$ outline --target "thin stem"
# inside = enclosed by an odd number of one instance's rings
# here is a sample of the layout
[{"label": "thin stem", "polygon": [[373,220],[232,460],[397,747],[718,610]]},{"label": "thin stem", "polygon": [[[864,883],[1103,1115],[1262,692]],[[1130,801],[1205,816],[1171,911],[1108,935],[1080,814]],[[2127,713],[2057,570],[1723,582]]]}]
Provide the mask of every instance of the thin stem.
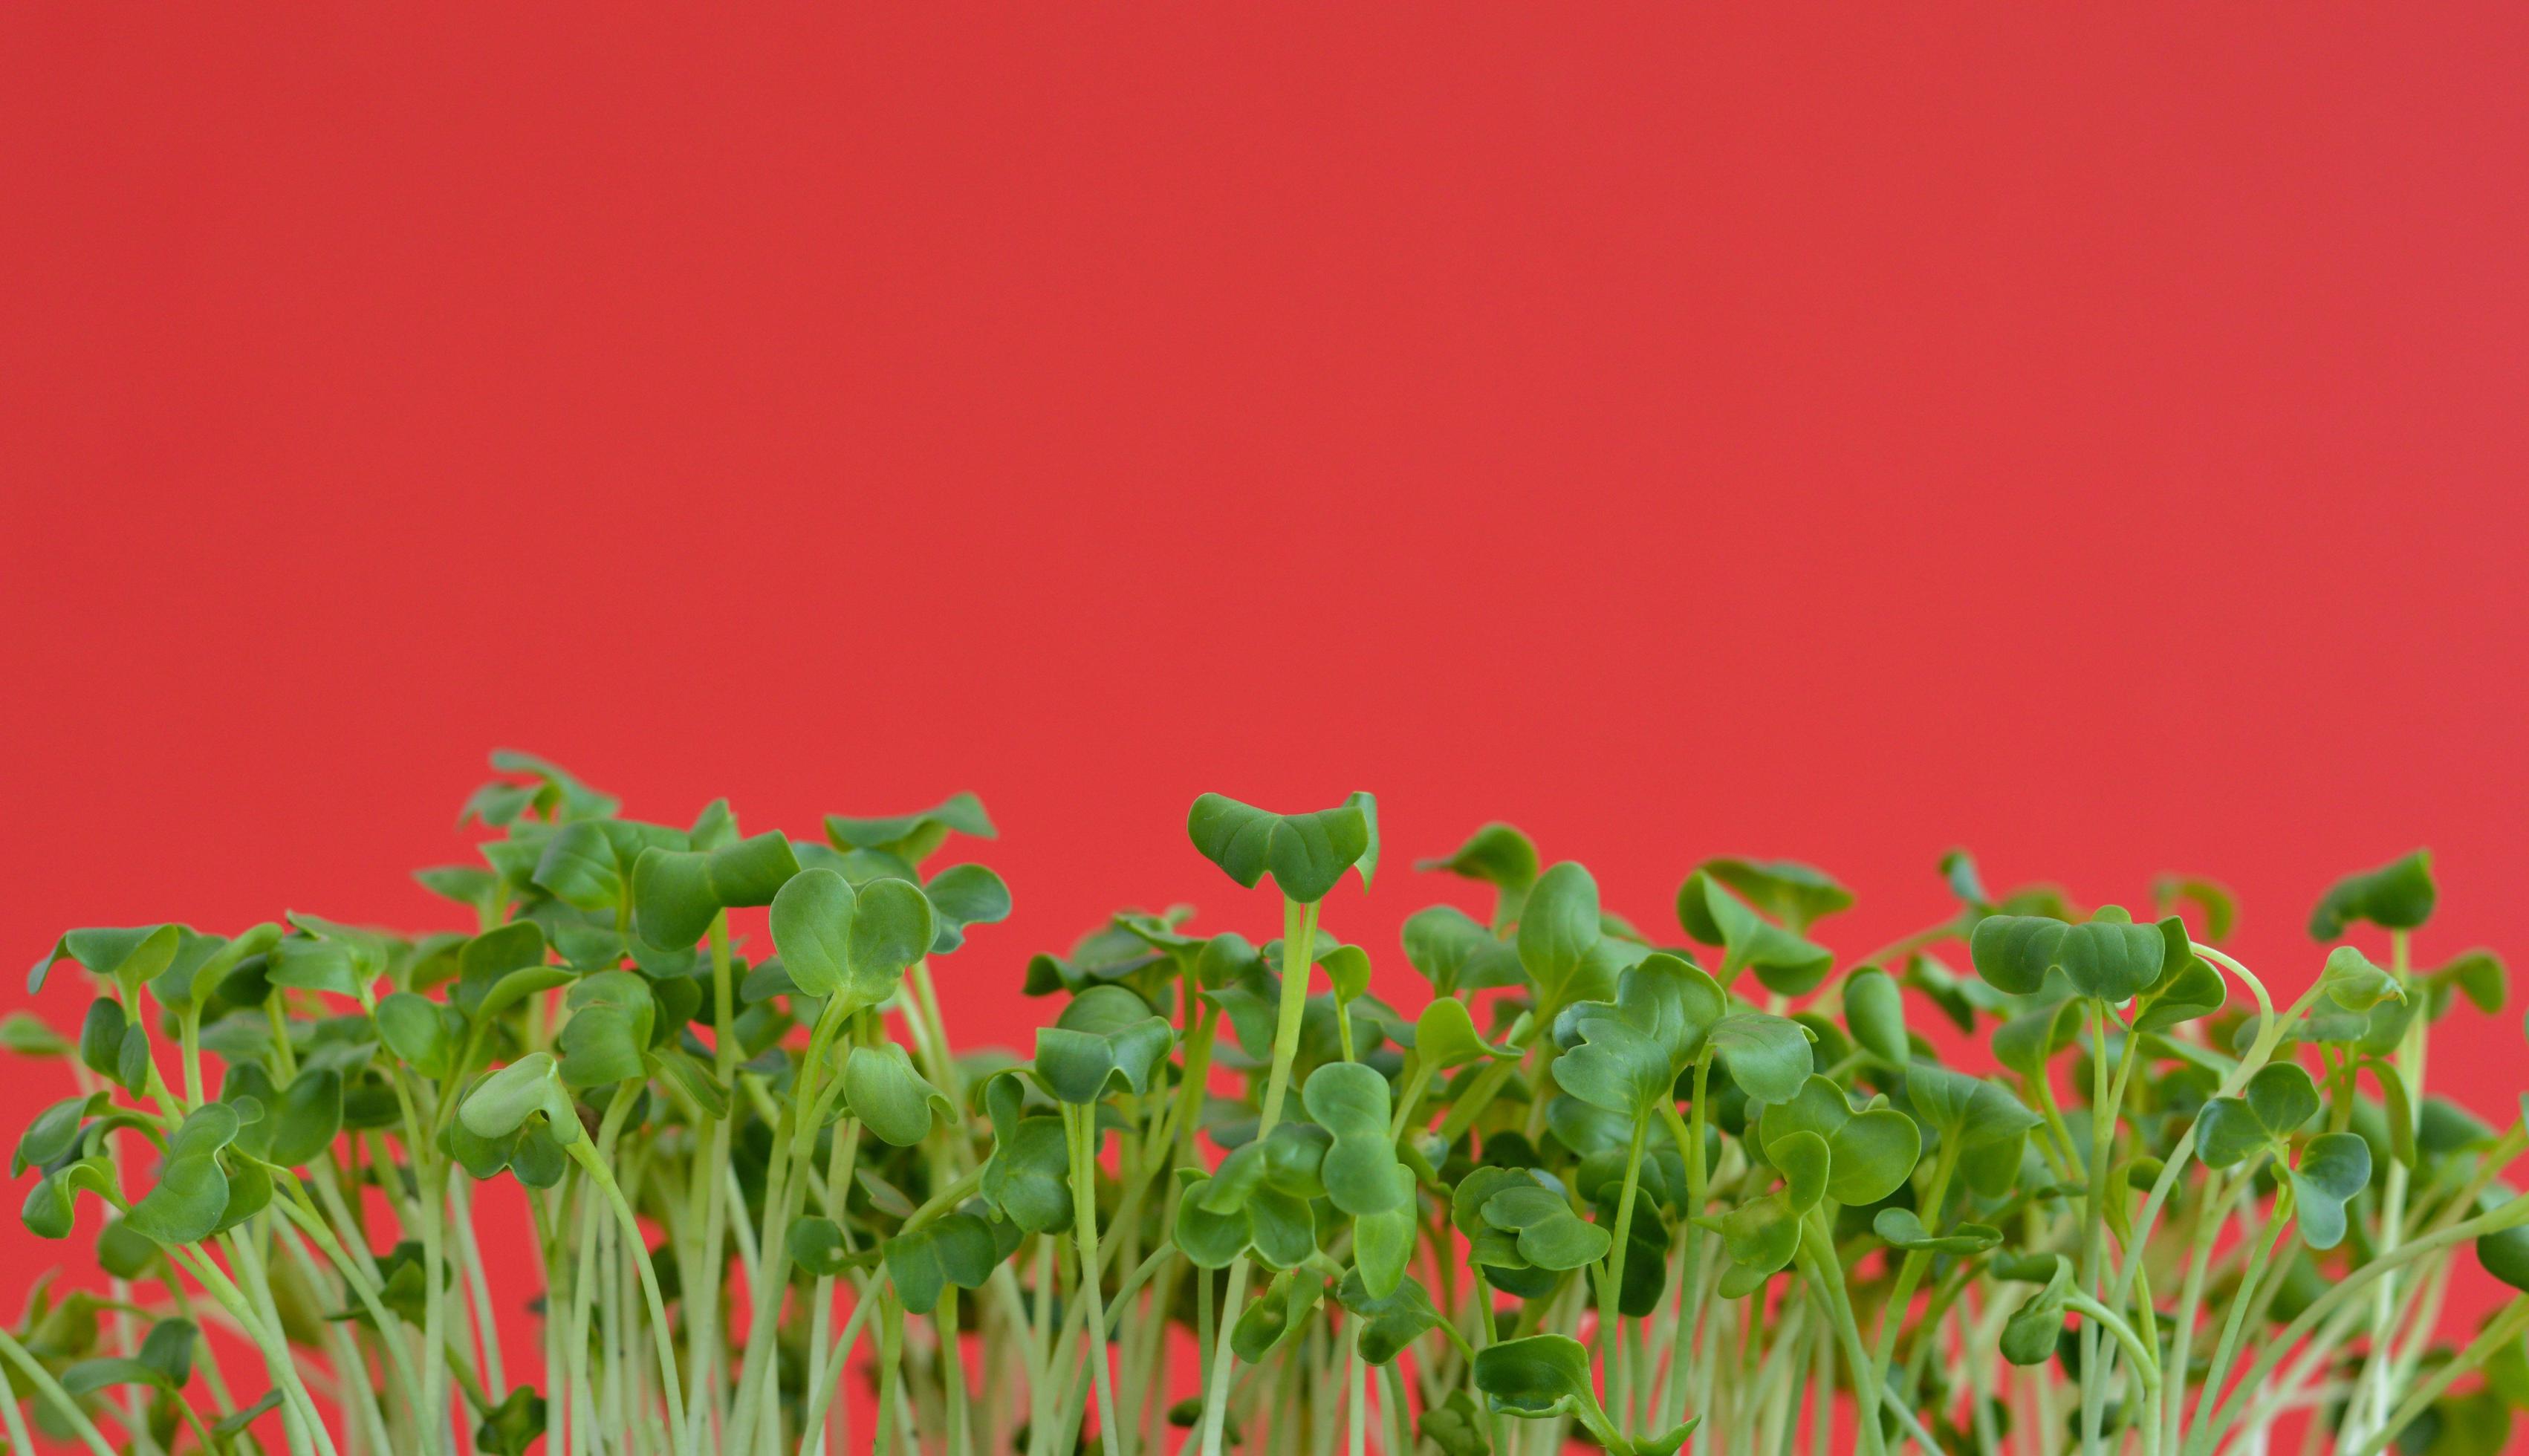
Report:
[{"label": "thin stem", "polygon": [[[650,1320],[664,1393],[668,1404],[670,1429],[682,1433],[687,1430],[683,1398],[677,1378],[678,1374],[672,1330],[656,1274],[635,1214],[604,1162],[584,1137],[573,1140],[565,1147],[615,1212],[621,1235],[634,1260]],[[688,1435],[678,1449],[685,1456],[691,1456],[692,1446]]]},{"label": "thin stem", "polygon": [[[1305,1014],[1318,906],[1314,902],[1302,902],[1286,897],[1282,980],[1272,1055],[1256,1137],[1260,1144],[1279,1123]],[[1203,1456],[1218,1456],[1225,1421],[1232,1349],[1228,1339],[1216,1339],[1204,1397],[1200,1451]],[[1243,1254],[1232,1262],[1220,1319],[1233,1323],[1243,1309],[1250,1263]]]},{"label": "thin stem", "polygon": [[1070,1145],[1071,1177],[1080,1291],[1088,1313],[1088,1355],[1095,1384],[1102,1440],[1106,1450],[1119,1456],[1129,1456],[1129,1434],[1118,1418],[1114,1398],[1100,1270],[1100,1245],[1095,1189],[1097,1147],[1096,1105],[1064,1107],[1065,1129]]}]

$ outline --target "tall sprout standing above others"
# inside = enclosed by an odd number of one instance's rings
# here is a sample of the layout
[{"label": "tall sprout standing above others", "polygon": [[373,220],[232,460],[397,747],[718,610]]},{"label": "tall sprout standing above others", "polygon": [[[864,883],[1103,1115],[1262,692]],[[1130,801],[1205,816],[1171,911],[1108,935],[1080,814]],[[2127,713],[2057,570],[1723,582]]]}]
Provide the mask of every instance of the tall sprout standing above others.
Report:
[{"label": "tall sprout standing above others", "polygon": [[[42,1433],[94,1452],[496,1453],[979,1453],[1365,1452],[1544,1456],[1577,1435],[1616,1453],[1837,1451],[2190,1456],[2263,1448],[2292,1419],[2343,1451],[2496,1452],[2529,1394],[2529,1299],[2446,1332],[2464,1249],[2504,1284],[2529,1290],[2529,1206],[2501,1180],[2529,1130],[2494,1127],[2426,1089],[2430,1025],[2459,1007],[2502,1008],[2503,965],[2484,950],[2419,969],[2410,943],[2437,899],[2422,853],[2341,882],[2318,905],[2311,984],[2285,1007],[2228,951],[2231,899],[2206,880],[2162,881],[2151,919],[2037,887],[1994,896],[1963,852],[1939,862],[1955,908],[1872,954],[1844,958],[1815,937],[1853,894],[1800,862],[1712,857],[1684,877],[1673,944],[1605,909],[1593,877],[1497,823],[1425,867],[1489,888],[1488,915],[1438,904],[1407,919],[1401,949],[1428,994],[1410,1017],[1372,990],[1372,953],[1320,923],[1329,891],[1379,864],[1374,801],[1284,816],[1206,794],[1188,816],[1193,847],[1248,890],[1274,881],[1280,936],[1199,933],[1189,907],[1124,911],[1025,969],[1021,990],[1059,1001],[1029,1056],[952,1050],[941,1004],[985,984],[933,965],[1009,912],[1008,888],[981,865],[927,866],[956,836],[995,833],[971,795],[892,819],[830,816],[819,838],[743,833],[724,802],[682,827],[641,823],[554,764],[511,753],[467,805],[484,863],[421,874],[475,916],[470,931],[404,937],[296,912],[229,939],[175,925],[71,931],[36,970],[76,961],[97,991],[74,1040],[23,1015],[0,1030],[14,1050],[67,1061],[78,1093],[35,1117],[13,1159],[32,1231],[93,1237],[101,1293],[43,1281],[0,1344],[0,1419],[17,1448]],[[543,1275],[534,1305],[493,1279],[484,1248],[522,1243]],[[1921,1014],[1981,1042],[1951,1064],[1909,1019]]]}]

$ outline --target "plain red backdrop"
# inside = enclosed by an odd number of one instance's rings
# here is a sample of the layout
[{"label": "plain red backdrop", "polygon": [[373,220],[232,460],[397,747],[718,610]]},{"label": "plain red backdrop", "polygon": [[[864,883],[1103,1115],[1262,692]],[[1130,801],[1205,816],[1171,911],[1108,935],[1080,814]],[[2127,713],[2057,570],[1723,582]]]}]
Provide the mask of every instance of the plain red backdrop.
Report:
[{"label": "plain red backdrop", "polygon": [[[2301,920],[2330,877],[2430,842],[2446,893],[2419,952],[2529,947],[2523,466],[2529,459],[2529,11],[2518,7],[1581,7],[1456,6],[673,8],[13,6],[0,21],[0,652],[8,756],[0,942],[23,964],[66,926],[177,918],[228,930],[291,907],[428,928],[458,923],[404,874],[463,854],[450,820],[495,743],[548,752],[666,820],[727,792],[752,828],[906,809],[971,786],[993,806],[1019,910],[945,968],[956,1036],[1018,1043],[1043,1009],[1014,996],[1018,965],[1122,904],[1195,900],[1209,925],[1275,926],[1184,843],[1183,809],[1204,788],[1296,809],[1378,790],[1391,859],[1373,894],[1338,890],[1329,924],[1381,948],[1406,911],[1457,891],[1406,867],[1496,816],[1593,865],[1614,906],[1659,926],[1684,869],[1716,851],[1803,856],[1862,892],[1823,938],[1854,952],[1943,912],[1937,853],[1971,844],[1997,881],[2060,876],[2086,898],[2134,898],[2166,868],[2218,874],[2242,892],[2241,953],[2287,989],[2316,969]],[[2462,1016],[2437,1040],[2433,1073],[2482,1112],[2507,1121],[2527,1051],[2517,1019]],[[0,1223],[0,1316],[62,1250]],[[0,1077],[5,1131],[66,1088],[48,1071]],[[61,980],[40,1009],[69,1027],[81,998]]]}]

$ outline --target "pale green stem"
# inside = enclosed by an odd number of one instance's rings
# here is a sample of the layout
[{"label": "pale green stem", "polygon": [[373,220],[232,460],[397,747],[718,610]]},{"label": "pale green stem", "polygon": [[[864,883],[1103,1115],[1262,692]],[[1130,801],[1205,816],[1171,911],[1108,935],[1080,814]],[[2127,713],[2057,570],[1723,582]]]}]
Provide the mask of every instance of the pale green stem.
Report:
[{"label": "pale green stem", "polygon": [[2377,1429],[2369,1432],[2349,1456],[2374,1456],[2433,1404],[2459,1376],[2482,1367],[2485,1362],[2529,1327],[2529,1297],[2516,1297],[2495,1316],[2468,1346],[2414,1387]]},{"label": "pale green stem", "polygon": [[1063,1108],[1070,1145],[1075,1232],[1080,1274],[1079,1291],[1088,1311],[1087,1349],[1096,1391],[1102,1445],[1114,1456],[1130,1456],[1129,1433],[1119,1418],[1115,1404],[1103,1300],[1095,1185],[1098,1135],[1095,1105]]},{"label": "pale green stem", "polygon": [[[669,1408],[669,1429],[681,1433],[687,1429],[684,1404],[678,1381],[673,1335],[658,1281],[634,1213],[621,1194],[605,1162],[599,1158],[584,1137],[565,1146],[615,1212],[621,1236],[633,1257],[650,1319],[665,1397]],[[679,1446],[680,1456],[692,1456],[690,1443]]]},{"label": "pale green stem", "polygon": [[[2368,1353],[2353,1399],[2348,1403],[2346,1444],[2368,1444],[2369,1430],[2387,1417],[2394,1392],[2390,1378],[2397,1279],[2383,1280],[2375,1295]],[[2406,1087],[2408,1118],[2418,1116],[2424,1095],[2424,1062],[2430,1017],[2428,1005],[2415,1009],[2391,1055],[2392,1066]],[[2394,1251],[2402,1236],[2411,1178],[2405,1163],[2392,1159],[2382,1199],[2377,1248],[2384,1254]],[[2409,932],[2392,931],[2392,971],[2403,997],[2420,995],[2409,983]]]},{"label": "pale green stem", "polygon": [[[0,1329],[0,1352],[18,1365],[30,1385],[41,1395],[51,1401],[94,1456],[118,1456],[91,1420],[44,1367],[5,1329]],[[0,1370],[0,1398],[5,1398],[9,1414],[9,1423],[18,1450],[31,1454],[35,1447],[26,1439],[17,1410],[17,1397],[9,1387],[5,1372]]]},{"label": "pale green stem", "polygon": [[2529,1198],[2517,1199],[2486,1213],[2408,1242],[2356,1268],[2329,1288],[2264,1345],[2265,1352],[2215,1412],[2210,1427],[2188,1433],[2188,1451],[2210,1450],[2282,1361],[2319,1324],[2347,1303],[2403,1267],[2440,1250],[2529,1221]]},{"label": "pale green stem", "polygon": [[1671,1430],[1683,1418],[1689,1382],[1684,1374],[1693,1361],[1695,1329],[1704,1304],[1698,1296],[1703,1231],[1688,1220],[1702,1213],[1708,1191],[1703,1139],[1710,1056],[1705,1054],[1695,1062],[1689,1116],[1682,1120],[1671,1104],[1661,1109],[1687,1168],[1689,1216],[1679,1221],[1679,1235],[1685,1242],[1680,1302],[1676,1308],[1670,1339],[1672,1375],[1665,1388],[1653,1430]]},{"label": "pale green stem", "polygon": [[840,1383],[862,1328],[879,1306],[878,1290],[885,1275],[883,1267],[869,1283],[863,1286],[855,1300],[854,1307],[820,1371],[805,1423],[799,1456],[812,1456],[817,1442],[824,1432],[828,1410]]},{"label": "pale green stem", "polygon": [[1630,1423],[1632,1375],[1621,1337],[1622,1317],[1621,1308],[1629,1243],[1641,1164],[1650,1119],[1646,1112],[1634,1121],[1613,1234],[1599,1294],[1599,1320],[1596,1328],[1597,1341],[1607,1370],[1610,1394],[1608,1405],[1617,1420]]},{"label": "pale green stem", "polygon": [[[1282,979],[1272,1055],[1257,1134],[1260,1144],[1278,1124],[1287,1092],[1306,1007],[1318,905],[1286,898]],[[1218,1456],[1225,1421],[1232,1350],[1228,1339],[1215,1339],[1211,1368],[1205,1391],[1199,1448],[1203,1456]],[[1243,1309],[1250,1261],[1242,1254],[1231,1266],[1221,1319],[1224,1323],[1233,1323]]]}]

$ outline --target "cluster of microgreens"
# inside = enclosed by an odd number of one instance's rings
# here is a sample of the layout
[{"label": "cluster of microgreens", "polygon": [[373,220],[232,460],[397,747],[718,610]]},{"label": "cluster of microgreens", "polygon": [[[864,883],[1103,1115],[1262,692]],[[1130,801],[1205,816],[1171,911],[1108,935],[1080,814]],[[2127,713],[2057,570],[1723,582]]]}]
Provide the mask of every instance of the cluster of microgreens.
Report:
[{"label": "cluster of microgreens", "polygon": [[[422,883],[476,914],[475,932],[401,937],[296,913],[228,939],[176,925],[71,931],[35,970],[76,960],[98,988],[75,1044],[25,1016],[5,1028],[16,1051],[68,1058],[82,1093],[40,1113],[16,1147],[29,1229],[68,1238],[85,1194],[106,1294],[40,1287],[0,1352],[9,1438],[26,1450],[31,1425],[94,1452],[245,1451],[581,1456],[1218,1452],[1549,1453],[1578,1438],[1617,1452],[2153,1453],[2257,1450],[2287,1416],[2343,1451],[2497,1451],[2529,1388],[2529,1298],[2514,1298],[2455,1348],[2436,1338],[2459,1253],[2529,1289],[2529,1210],[2497,1177],[2529,1141],[2422,1092],[2431,1023],[2462,1002],[2499,1009],[2504,971],[2484,951],[2419,970],[2406,947],[2436,898],[2422,852],[2329,890],[2310,929],[2335,948],[2288,1007],[2224,950],[2231,902],[2208,881],[2160,882],[2152,920],[2038,887],[1994,896],[1964,853],[1942,861],[1955,914],[1841,964],[1810,933],[1852,895],[1806,865],[1711,858],[1684,880],[1671,946],[1603,909],[1591,875],[1496,824],[1427,868],[1490,884],[1489,922],[1438,905],[1405,923],[1402,952],[1430,995],[1411,1018],[1371,993],[1371,954],[1320,925],[1320,901],[1380,857],[1373,799],[1287,817],[1207,793],[1190,812],[1192,846],[1242,888],[1279,890],[1279,940],[1198,932],[1190,909],[1125,913],[1026,968],[1024,990],[1059,1010],[1026,1060],[948,1046],[932,963],[1009,911],[1006,886],[980,864],[924,869],[952,836],[995,833],[972,795],[899,819],[828,818],[822,842],[742,831],[725,802],[682,829],[619,818],[617,801],[539,759],[505,753],[464,813],[490,830],[479,866],[422,871]],[[1992,1076],[1951,1068],[1916,1028],[1938,1017],[1990,1043]],[[543,1291],[495,1288],[482,1252],[530,1230]],[[768,907],[768,955],[730,934],[735,907]],[[541,1331],[540,1362],[503,1348],[503,1325]],[[525,1212],[475,1187],[505,1176],[523,1186]]]}]

